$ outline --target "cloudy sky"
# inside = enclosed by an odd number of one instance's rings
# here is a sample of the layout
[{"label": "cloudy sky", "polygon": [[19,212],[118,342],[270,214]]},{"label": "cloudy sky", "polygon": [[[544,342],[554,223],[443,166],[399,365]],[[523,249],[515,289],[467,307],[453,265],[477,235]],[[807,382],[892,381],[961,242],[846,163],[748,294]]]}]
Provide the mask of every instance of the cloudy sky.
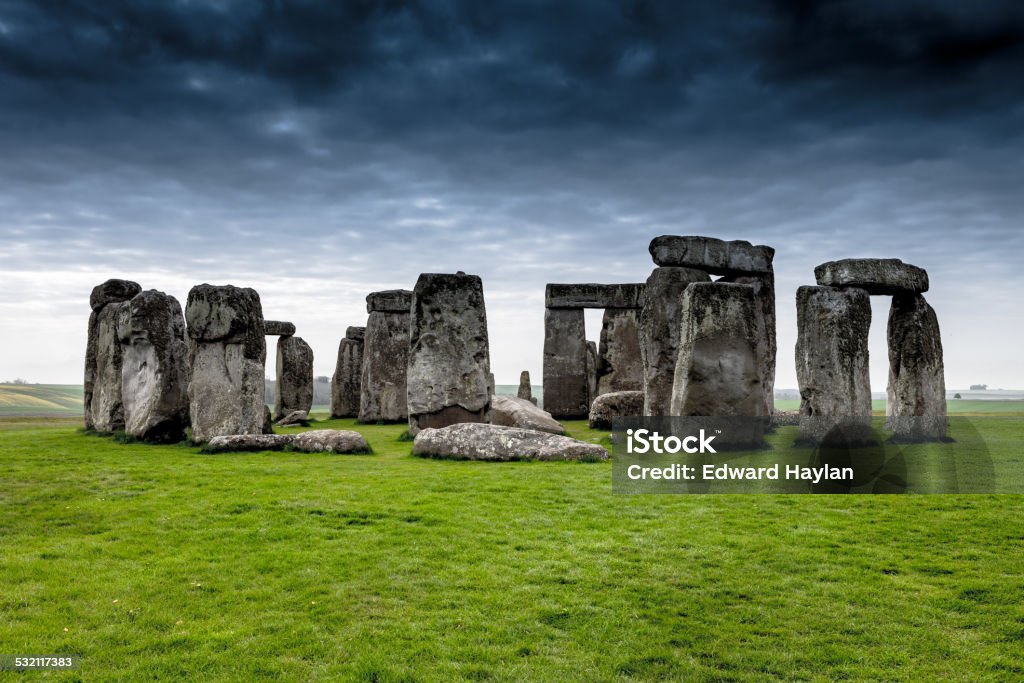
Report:
[{"label": "cloudy sky", "polygon": [[[794,387],[795,288],[813,282],[813,265],[829,259],[862,256],[898,257],[928,269],[946,351],[947,386],[1024,387],[1020,356],[1024,250],[1024,5],[1016,0],[970,3],[948,0],[663,2],[586,0],[528,1],[132,0],[0,1],[0,379],[80,383],[90,287],[110,277],[126,277],[184,299],[190,286],[204,281],[257,287],[267,317],[293,321],[315,350],[317,374],[330,374],[344,327],[365,322],[364,296],[371,290],[412,286],[419,272],[471,271],[484,277],[493,364],[499,383],[514,382],[523,368],[540,380],[545,282],[642,282],[653,268],[646,245],[657,234],[703,234],[768,244],[777,248],[779,387]],[[873,389],[884,390],[886,300],[877,298],[871,343]],[[596,340],[601,318],[588,317],[588,335]]]}]

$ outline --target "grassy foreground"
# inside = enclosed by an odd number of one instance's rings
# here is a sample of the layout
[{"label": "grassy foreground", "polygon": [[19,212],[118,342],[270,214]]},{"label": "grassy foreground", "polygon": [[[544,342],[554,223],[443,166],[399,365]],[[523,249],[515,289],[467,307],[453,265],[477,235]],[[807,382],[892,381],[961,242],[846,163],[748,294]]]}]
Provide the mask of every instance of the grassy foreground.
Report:
[{"label": "grassy foreground", "polygon": [[[349,680],[376,681],[664,680],[729,681],[799,680],[1004,681],[1024,679],[1024,496],[613,496],[610,464],[449,462],[412,458],[400,426],[359,426],[376,452],[368,456],[329,456],[292,453],[205,455],[190,447],[125,444],[76,432],[77,421],[0,420],[0,654],[81,653],[83,666],[74,673],[25,675],[70,680]],[[573,436],[598,441],[607,435],[569,422]],[[353,428],[353,421],[333,420],[316,427]]]}]

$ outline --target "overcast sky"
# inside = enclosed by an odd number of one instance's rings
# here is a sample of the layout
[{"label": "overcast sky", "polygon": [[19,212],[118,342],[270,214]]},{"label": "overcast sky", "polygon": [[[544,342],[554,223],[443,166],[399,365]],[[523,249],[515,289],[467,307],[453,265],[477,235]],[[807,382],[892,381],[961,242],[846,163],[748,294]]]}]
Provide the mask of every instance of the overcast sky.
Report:
[{"label": "overcast sky", "polygon": [[[1024,389],[1021,358],[1024,245],[1024,2],[911,0],[677,2],[293,1],[0,1],[0,379],[81,383],[90,287],[110,277],[126,277],[184,299],[193,283],[255,286],[268,318],[290,320],[315,349],[317,374],[330,375],[344,328],[366,322],[364,295],[376,289],[412,287],[418,273],[465,271],[483,276],[490,328],[492,364],[499,383],[515,383],[522,368],[541,381],[545,282],[642,282],[653,267],[646,246],[656,234],[703,234],[768,244],[777,248],[779,388],[794,387],[795,288],[812,283],[815,264],[843,257],[897,257],[928,269],[945,348],[948,388],[976,383]],[[871,345],[873,390],[885,390],[887,299],[875,298]],[[588,317],[588,337],[597,339],[600,315]]]}]

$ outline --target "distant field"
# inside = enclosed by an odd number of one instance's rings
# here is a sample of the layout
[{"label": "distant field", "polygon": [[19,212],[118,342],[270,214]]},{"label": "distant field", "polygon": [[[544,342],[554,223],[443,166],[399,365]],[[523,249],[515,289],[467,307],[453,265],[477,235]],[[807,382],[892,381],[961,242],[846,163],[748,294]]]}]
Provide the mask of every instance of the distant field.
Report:
[{"label": "distant field", "polygon": [[82,385],[10,384],[0,384],[0,416],[8,417],[25,416],[38,416],[51,417],[74,416],[82,414],[83,389]]}]

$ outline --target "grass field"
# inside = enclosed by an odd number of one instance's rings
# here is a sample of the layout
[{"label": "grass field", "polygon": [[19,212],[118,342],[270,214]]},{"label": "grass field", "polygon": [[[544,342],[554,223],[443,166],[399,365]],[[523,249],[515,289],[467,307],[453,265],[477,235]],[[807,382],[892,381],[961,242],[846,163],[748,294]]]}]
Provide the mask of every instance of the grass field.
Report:
[{"label": "grass field", "polygon": [[[83,665],[65,680],[228,680],[495,681],[632,680],[756,681],[775,680],[1007,681],[1024,679],[1024,496],[728,496],[612,495],[610,464],[449,462],[412,458],[401,426],[359,426],[376,452],[360,457],[290,453],[201,455],[195,447],[128,444],[80,433],[74,420],[0,419],[0,642],[4,653],[80,653]],[[569,422],[572,435],[606,443],[607,435]],[[996,448],[1017,450],[1019,441],[1003,435]],[[353,428],[352,420],[316,423],[317,427]],[[1024,418],[1001,423],[1020,435]]]}]

